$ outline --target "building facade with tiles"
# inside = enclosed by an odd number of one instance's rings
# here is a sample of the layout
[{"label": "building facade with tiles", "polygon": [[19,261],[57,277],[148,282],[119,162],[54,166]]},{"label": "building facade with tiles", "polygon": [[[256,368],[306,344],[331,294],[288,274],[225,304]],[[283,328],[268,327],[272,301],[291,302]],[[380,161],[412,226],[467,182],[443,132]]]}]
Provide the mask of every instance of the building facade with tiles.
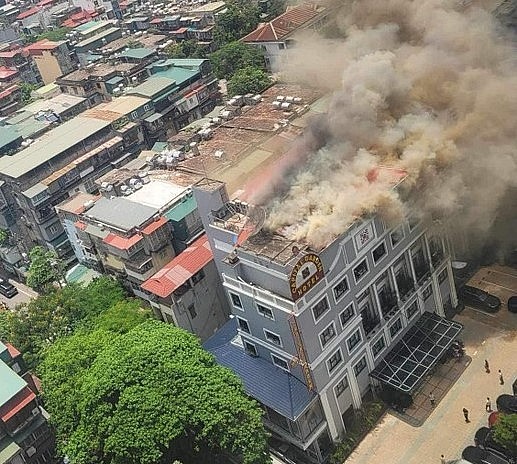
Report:
[{"label": "building facade with tiles", "polygon": [[[331,443],[344,436],[354,414],[377,383],[370,375],[382,360],[426,313],[433,313],[440,322],[446,308],[457,304],[447,241],[433,235],[415,220],[408,220],[392,228],[375,216],[356,221],[341,235],[321,249],[313,249],[307,244],[295,242],[275,232],[253,231],[260,218],[257,209],[238,201],[229,201],[224,184],[206,179],[194,186],[194,192],[221,278],[234,316],[225,332],[219,333],[205,345],[223,365],[230,367],[242,378],[248,393],[262,404],[266,413],[265,421],[283,454],[296,462],[325,462]],[[269,388],[264,389],[262,384],[267,374]]]}]

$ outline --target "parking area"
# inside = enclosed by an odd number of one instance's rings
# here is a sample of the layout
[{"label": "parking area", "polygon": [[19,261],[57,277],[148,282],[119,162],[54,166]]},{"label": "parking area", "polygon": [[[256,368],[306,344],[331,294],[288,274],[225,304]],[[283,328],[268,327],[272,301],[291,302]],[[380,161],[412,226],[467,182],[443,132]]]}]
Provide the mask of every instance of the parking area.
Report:
[{"label": "parking area", "polygon": [[16,281],[12,279],[8,279],[18,290],[18,294],[11,298],[8,298],[0,294],[0,301],[6,304],[8,308],[12,309],[19,304],[28,302],[32,298],[36,297],[37,293],[33,290],[25,285]]},{"label": "parking area", "polygon": [[[436,407],[432,408],[422,399],[421,404],[430,413],[421,426],[417,427],[401,420],[393,414],[388,412],[380,423],[364,440],[347,460],[347,464],[368,464],[380,462],[384,464],[406,464],[439,463],[441,453],[449,460],[459,459],[464,448],[474,444],[474,435],[480,427],[487,426],[488,414],[485,409],[486,398],[490,397],[495,405],[495,400],[500,394],[513,392],[511,385],[517,375],[517,314],[508,313],[506,302],[510,295],[517,295],[517,270],[499,266],[491,266],[479,270],[469,281],[469,285],[477,286],[499,297],[503,303],[501,309],[495,314],[489,314],[467,307],[454,318],[465,327],[461,337],[465,343],[466,354],[469,361],[461,374],[443,393],[443,397],[437,397]],[[461,410],[465,407],[470,411],[470,423],[466,423]],[[500,385],[498,377],[498,369],[502,370],[505,381],[504,385]],[[485,359],[490,362],[491,372],[487,374],[484,368]]]}]

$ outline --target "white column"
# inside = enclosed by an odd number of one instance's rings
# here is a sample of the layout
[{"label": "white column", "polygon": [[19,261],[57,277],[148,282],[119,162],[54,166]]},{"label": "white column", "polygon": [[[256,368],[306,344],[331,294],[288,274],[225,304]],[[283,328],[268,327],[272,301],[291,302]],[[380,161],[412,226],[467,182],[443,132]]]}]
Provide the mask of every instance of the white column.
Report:
[{"label": "white column", "polygon": [[[424,240],[424,244],[426,252],[427,258],[428,263],[432,271],[434,268],[431,255],[429,243],[427,236],[427,234],[424,234],[423,236]],[[442,248],[443,250],[443,246],[442,244]]]},{"label": "white column", "polygon": [[353,402],[354,409],[360,409],[362,405],[362,401],[361,394],[357,381],[355,374],[352,368],[347,368],[347,375],[352,398]]},{"label": "white column", "polygon": [[328,425],[331,437],[333,441],[337,441],[339,438],[338,430],[337,429],[329,402],[327,398],[327,394],[333,394],[333,389],[327,389],[327,391],[319,395],[321,402],[324,414]]},{"label": "white column", "polygon": [[378,296],[377,289],[375,283],[371,285],[371,291],[373,294],[374,303],[375,303],[377,309],[376,310],[378,314],[379,319],[382,321],[383,317],[381,307],[380,300]]},{"label": "white column", "polygon": [[433,272],[432,276],[432,280],[433,292],[435,300],[436,307],[436,311],[440,316],[445,317],[445,313],[444,311],[442,298],[439,284],[438,279],[436,272]]},{"label": "white column", "polygon": [[411,248],[409,248],[406,253],[407,253],[409,260],[410,266],[410,270],[414,284],[415,283],[417,282],[416,274],[413,263],[412,259]]},{"label": "white column", "polygon": [[398,287],[394,270],[393,266],[390,266],[389,270],[392,280],[394,290],[395,290],[397,301],[400,301],[400,295],[398,289]]},{"label": "white column", "polygon": [[451,262],[450,260],[447,260],[447,269],[450,288],[451,300],[453,307],[456,307],[458,304],[458,299],[455,284],[454,279]]}]

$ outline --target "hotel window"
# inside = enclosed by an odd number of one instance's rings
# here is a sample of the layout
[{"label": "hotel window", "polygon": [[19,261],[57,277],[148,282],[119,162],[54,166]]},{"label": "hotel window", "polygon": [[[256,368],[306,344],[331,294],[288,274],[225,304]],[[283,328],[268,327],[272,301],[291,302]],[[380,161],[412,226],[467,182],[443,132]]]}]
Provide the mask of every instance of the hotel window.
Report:
[{"label": "hotel window", "polygon": [[337,302],[349,289],[348,281],[346,275],[333,289],[334,295]]},{"label": "hotel window", "polygon": [[426,301],[431,295],[433,291],[432,290],[432,285],[430,284],[424,289],[422,294],[423,296],[424,301]]},{"label": "hotel window", "polygon": [[342,327],[343,328],[354,315],[354,309],[353,304],[351,304],[340,313],[340,320]]},{"label": "hotel window", "polygon": [[389,329],[391,337],[393,338],[401,331],[402,327],[402,322],[400,318],[398,318],[395,323],[391,325]]},{"label": "hotel window", "polygon": [[368,272],[368,265],[366,259],[365,258],[359,265],[355,267],[353,271],[356,283],[360,281]]},{"label": "hotel window", "polygon": [[354,372],[356,376],[357,377],[367,366],[367,362],[365,357],[363,357],[354,367]]},{"label": "hotel window", "polygon": [[187,309],[188,309],[191,319],[194,319],[197,315],[197,313],[195,309],[195,305],[194,304],[190,304],[192,305],[189,305]]},{"label": "hotel window", "polygon": [[244,347],[246,352],[252,356],[257,357],[258,355],[255,345],[249,342],[245,341],[244,342]]},{"label": "hotel window", "polygon": [[352,352],[353,350],[362,340],[361,334],[359,328],[352,336],[347,339],[347,345],[349,352]]},{"label": "hotel window", "polygon": [[391,243],[393,248],[404,238],[404,233],[403,228],[404,227],[400,226],[390,234]]},{"label": "hotel window", "polygon": [[372,346],[372,352],[374,357],[376,357],[386,346],[386,344],[384,336],[383,336],[377,340]]},{"label": "hotel window", "polygon": [[315,321],[319,321],[318,320],[329,308],[328,299],[325,297],[315,305],[312,309]]},{"label": "hotel window", "polygon": [[327,361],[327,364],[329,373],[330,373],[335,370],[335,369],[342,361],[342,354],[340,349],[334,353]]},{"label": "hotel window", "polygon": [[249,334],[251,333],[250,330],[249,325],[247,321],[239,317],[237,317],[238,325],[240,329],[241,330]]},{"label": "hotel window", "polygon": [[335,389],[336,397],[339,397],[348,387],[349,386],[347,377],[345,376],[341,381],[336,384]]},{"label": "hotel window", "polygon": [[418,302],[416,301],[414,301],[409,307],[406,312],[408,320],[412,318],[413,316],[419,312]]},{"label": "hotel window", "polygon": [[374,262],[377,263],[387,254],[386,247],[384,242],[383,242],[375,248],[372,253]]},{"label": "hotel window", "polygon": [[447,269],[445,268],[438,276],[438,280],[440,284],[444,282],[447,278]]},{"label": "hotel window", "polygon": [[327,345],[329,341],[333,339],[336,335],[335,327],[334,323],[332,323],[322,331],[319,335],[322,347],[323,348]]},{"label": "hotel window", "polygon": [[237,295],[233,293],[230,293],[231,300],[234,307],[236,307],[240,309],[243,309],[242,303],[240,297]]},{"label": "hotel window", "polygon": [[280,336],[265,329],[264,330],[265,338],[270,342],[278,346],[282,346],[282,342]]},{"label": "hotel window", "polygon": [[272,354],[271,353],[271,357],[274,365],[288,371],[289,369],[287,361]]},{"label": "hotel window", "polygon": [[259,304],[257,304],[257,309],[259,313],[263,316],[272,320],[274,320],[274,318],[272,310],[266,307]]}]

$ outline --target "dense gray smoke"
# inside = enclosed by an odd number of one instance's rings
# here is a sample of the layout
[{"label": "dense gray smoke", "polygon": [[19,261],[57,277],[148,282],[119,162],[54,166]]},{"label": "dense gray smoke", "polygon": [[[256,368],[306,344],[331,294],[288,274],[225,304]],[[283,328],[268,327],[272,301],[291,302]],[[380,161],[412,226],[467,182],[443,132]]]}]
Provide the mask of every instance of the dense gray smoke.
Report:
[{"label": "dense gray smoke", "polygon": [[[455,1],[429,0],[361,0],[341,8],[338,21],[343,38],[330,40],[314,34],[301,37],[289,57],[289,67],[283,71],[287,78],[309,85],[315,85],[332,94],[328,112],[312,127],[297,153],[286,161],[267,191],[259,192],[255,200],[269,205],[270,213],[266,226],[274,230],[282,229],[290,237],[321,247],[345,230],[357,217],[376,211],[390,219],[399,219],[410,209],[426,219],[456,219],[463,229],[480,236],[490,230],[502,199],[509,190],[517,185],[517,68],[512,40],[500,30],[490,12],[473,3],[465,5]],[[407,176],[397,188],[392,188],[400,178],[400,171],[405,171]]]}]

